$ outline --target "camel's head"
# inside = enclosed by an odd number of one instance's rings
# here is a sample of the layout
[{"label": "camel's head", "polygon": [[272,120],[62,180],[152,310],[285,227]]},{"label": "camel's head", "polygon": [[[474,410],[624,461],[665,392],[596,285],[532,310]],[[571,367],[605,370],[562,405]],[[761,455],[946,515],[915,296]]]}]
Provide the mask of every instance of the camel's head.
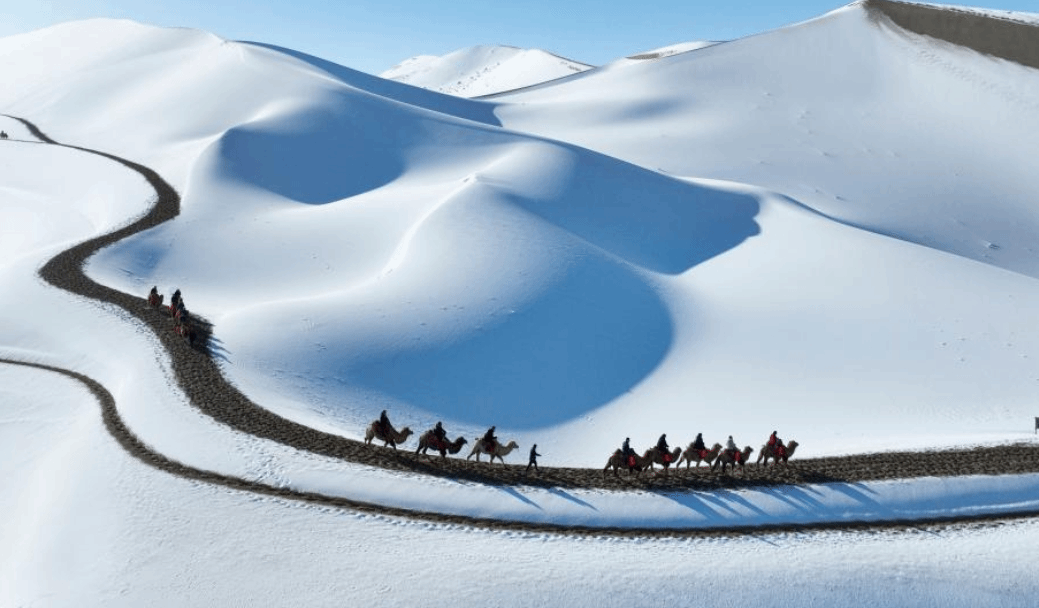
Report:
[{"label": "camel's head", "polygon": [[792,440],[788,442],[787,441],[787,446],[788,450],[792,450],[800,444],[795,440]]},{"label": "camel's head", "polygon": [[411,427],[404,427],[400,432],[403,437],[407,437],[411,435],[413,432],[410,428]]},{"label": "camel's head", "polygon": [[719,451],[723,448],[721,444],[716,442],[713,446],[712,446],[710,451]]},{"label": "camel's head", "polygon": [[460,437],[458,438],[459,442],[459,446],[465,445],[469,442],[468,441],[467,439],[463,437]]},{"label": "camel's head", "polygon": [[744,448],[743,452],[744,458],[746,458],[750,456],[750,455],[754,450],[755,449],[751,446],[749,445]]},{"label": "camel's head", "polygon": [[519,447],[517,443],[513,440],[508,443],[506,447],[510,449],[516,449]]}]

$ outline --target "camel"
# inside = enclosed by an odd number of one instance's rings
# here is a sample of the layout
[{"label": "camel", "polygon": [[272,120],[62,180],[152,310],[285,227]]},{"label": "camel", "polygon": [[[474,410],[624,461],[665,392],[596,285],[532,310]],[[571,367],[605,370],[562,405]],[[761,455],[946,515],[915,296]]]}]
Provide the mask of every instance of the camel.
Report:
[{"label": "camel", "polygon": [[663,451],[656,447],[648,449],[644,457],[649,461],[648,465],[651,470],[654,464],[662,465],[664,474],[667,475],[670,466],[678,461],[679,456],[681,452],[681,448],[677,447],[670,453]]},{"label": "camel", "polygon": [[390,427],[389,433],[384,434],[378,420],[371,422],[366,432],[364,441],[366,445],[371,443],[373,439],[378,439],[384,442],[384,446],[389,445],[395,449],[398,443],[404,443],[413,432],[409,427],[405,427],[399,432]]},{"label": "camel", "polygon": [[453,455],[460,451],[463,445],[468,442],[465,438],[460,436],[452,442],[443,441],[439,441],[431,429],[422,434],[419,439],[415,454],[421,453],[426,454],[428,449],[432,449],[439,452],[442,458],[446,457],[447,452]]},{"label": "camel", "polygon": [[606,478],[607,471],[612,467],[616,477],[619,476],[618,469],[625,468],[629,468],[629,475],[634,471],[637,475],[650,464],[649,459],[649,449],[644,456],[640,456],[636,453],[632,457],[634,460],[634,467],[630,467],[619,448],[611,456],[603,470],[603,477]]},{"label": "camel", "polygon": [[781,453],[777,455],[773,446],[765,445],[762,446],[757,462],[767,464],[770,458],[773,460],[774,465],[779,463],[780,459],[785,464],[795,451],[799,443],[795,440],[790,440],[785,446],[785,450]]},{"label": "camel", "polygon": [[495,458],[499,458],[504,466],[504,461],[503,457],[507,455],[520,446],[515,441],[511,441],[506,445],[503,446],[500,442],[496,442],[492,450],[488,450],[482,438],[476,440],[469,456],[467,456],[467,460],[475,454],[477,463],[480,459],[480,454],[488,454],[492,463]]},{"label": "camel", "polygon": [[753,450],[752,446],[746,446],[742,451],[734,453],[729,450],[722,451],[717,457],[715,461],[710,467],[713,472],[718,464],[722,464],[722,472],[724,473],[728,465],[732,465],[734,471],[738,464],[741,471],[745,471],[745,464]]},{"label": "camel", "polygon": [[681,456],[676,463],[676,467],[680,465],[683,460],[686,464],[688,469],[691,463],[695,461],[697,468],[703,462],[710,466],[718,456],[722,449],[721,443],[715,443],[710,450],[702,450],[694,449],[691,444],[684,450]]}]

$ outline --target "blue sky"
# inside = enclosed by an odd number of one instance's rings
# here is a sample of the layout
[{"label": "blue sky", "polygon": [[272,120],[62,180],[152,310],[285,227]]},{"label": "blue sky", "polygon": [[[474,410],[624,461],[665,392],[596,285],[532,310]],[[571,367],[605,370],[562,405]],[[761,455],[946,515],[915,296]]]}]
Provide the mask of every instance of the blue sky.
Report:
[{"label": "blue sky", "polygon": [[[261,41],[303,51],[368,73],[379,73],[409,57],[422,54],[439,55],[477,44],[499,44],[546,50],[580,61],[597,65],[627,55],[680,42],[734,39],[814,17],[847,4],[848,0],[657,0],[650,2],[607,0],[527,0],[523,2],[481,2],[454,0],[158,0],[10,0],[0,16],[0,37],[20,33],[65,21],[95,17],[128,18],[155,25],[200,28],[229,39]],[[997,9],[1039,12],[1039,0],[980,0],[976,2],[943,2]]]}]

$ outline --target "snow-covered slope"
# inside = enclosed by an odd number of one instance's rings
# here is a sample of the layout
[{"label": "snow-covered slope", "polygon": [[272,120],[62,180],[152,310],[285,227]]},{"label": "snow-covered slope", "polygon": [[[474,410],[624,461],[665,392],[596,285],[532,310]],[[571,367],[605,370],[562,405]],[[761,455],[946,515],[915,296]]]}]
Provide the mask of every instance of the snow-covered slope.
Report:
[{"label": "snow-covered slope", "polygon": [[[215,354],[226,375],[256,401],[289,418],[354,439],[384,407],[399,422],[421,430],[441,419],[452,433],[474,437],[491,425],[525,449],[536,442],[546,465],[597,466],[628,435],[641,448],[665,432],[674,446],[695,436],[757,445],[775,428],[807,455],[1029,441],[1039,374],[1037,178],[1028,154],[1039,133],[1039,80],[1034,69],[900,29],[866,4],[857,3],[800,25],[649,61],[629,60],[481,103],[359,73],[288,49],[225,41],[203,32],[104,20],[73,23],[0,40],[0,113],[29,117],[54,139],[118,154],[153,167],[179,189],[184,201],[178,219],[105,249],[88,262],[91,277],[128,293],[181,289],[190,308],[215,322]],[[187,597],[215,578],[193,564],[219,564],[262,551],[262,567],[235,570],[232,581],[255,583],[246,593],[214,595],[286,604],[320,595],[310,583],[300,596],[270,581],[278,571],[342,582],[341,564],[372,579],[322,587],[339,602],[344,592],[371,599],[394,586],[387,563],[421,573],[431,558],[402,539],[443,547],[444,555],[412,586],[457,591],[471,569],[504,581],[519,564],[537,592],[495,592],[491,604],[542,604],[565,597],[575,606],[617,601],[631,580],[601,580],[600,563],[632,564],[639,600],[682,592],[658,575],[661,548],[692,561],[708,549],[703,543],[584,541],[556,545],[565,562],[561,578],[540,578],[547,539],[447,530],[253,497],[167,477],[129,458],[103,437],[94,401],[81,387],[0,364],[4,477],[15,486],[2,501],[0,604],[32,604],[64,576],[71,590],[53,603],[73,606],[85,591],[96,604]],[[1013,511],[1035,508],[1034,475],[675,495],[487,487],[353,466],[231,431],[183,404],[153,339],[118,314],[43,285],[34,273],[54,253],[142,214],[151,197],[142,181],[97,157],[37,143],[21,122],[0,117],[10,140],[0,143],[0,356],[78,369],[110,388],[127,423],[147,445],[179,462],[264,483],[395,506],[528,521],[601,525],[703,526]],[[945,602],[1029,604],[1036,582],[1003,565],[1023,544],[989,531],[941,539],[908,554],[902,540],[886,551],[857,538],[853,573],[828,550],[785,538],[799,572],[824,576],[786,589],[795,601],[866,605],[892,597],[864,592],[895,562],[930,582],[917,598],[957,577],[971,591]],[[752,584],[730,597],[758,604],[774,599],[775,588]],[[939,560],[980,548],[996,556],[976,580],[977,562]],[[598,581],[576,598],[570,578]],[[1021,595],[992,593],[989,584],[1015,586]],[[697,573],[695,580],[720,587],[728,580]],[[730,549],[712,549],[729,564]],[[491,551],[503,566],[485,566]]]},{"label": "snow-covered slope", "polygon": [[444,93],[470,98],[509,91],[561,78],[588,70],[591,66],[573,61],[538,49],[523,49],[505,46],[476,46],[458,50],[440,57],[426,55],[410,58],[382,73],[381,77]]},{"label": "snow-covered slope", "polygon": [[[373,411],[387,408],[427,425],[440,418],[469,435],[495,423],[525,443],[545,441],[563,461],[595,465],[627,428],[637,443],[651,442],[660,425],[631,428],[631,419],[666,419],[678,439],[702,430],[708,437],[759,436],[784,423],[796,429],[806,454],[997,440],[1010,421],[1026,419],[1035,380],[1029,369],[1039,344],[1031,319],[1039,294],[1030,202],[1039,188],[1023,148],[1039,124],[1027,108],[1039,93],[1026,68],[916,38],[874,18],[863,5],[854,5],[804,24],[651,62],[609,68],[486,104],[416,90],[278,49],[227,42],[190,30],[168,31],[105,21],[61,26],[58,34],[107,40],[67,73],[67,59],[48,56],[55,31],[36,32],[8,48],[32,87],[6,93],[10,110],[37,118],[58,139],[92,142],[153,164],[183,190],[185,211],[179,220],[114,246],[92,260],[94,276],[126,291],[143,291],[152,284],[182,286],[232,353],[226,372],[259,401],[300,420],[355,437]],[[724,403],[738,404],[746,429],[714,413]],[[823,425],[818,412],[832,412],[837,393],[841,415]],[[606,155],[526,134],[579,143]],[[257,329],[272,323],[285,330],[276,337]]]}]

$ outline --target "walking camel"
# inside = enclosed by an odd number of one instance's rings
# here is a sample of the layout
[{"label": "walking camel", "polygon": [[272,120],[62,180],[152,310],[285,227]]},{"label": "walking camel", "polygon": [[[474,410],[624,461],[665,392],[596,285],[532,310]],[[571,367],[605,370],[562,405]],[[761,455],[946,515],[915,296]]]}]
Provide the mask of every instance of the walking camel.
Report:
[{"label": "walking camel", "polygon": [[486,454],[490,456],[490,463],[496,458],[500,460],[504,466],[504,457],[510,453],[515,449],[519,447],[515,441],[510,441],[507,445],[503,445],[499,442],[495,442],[493,448],[489,450],[482,438],[475,440],[471,453],[467,456],[467,460],[475,455],[478,463],[482,454]]},{"label": "walking camel", "polygon": [[420,436],[415,453],[427,454],[427,450],[431,449],[439,452],[442,459],[449,453],[453,455],[458,453],[467,441],[465,438],[460,436],[452,442],[445,441],[440,441],[432,430],[428,430]]},{"label": "walking camel", "polygon": [[378,420],[374,420],[369,426],[366,431],[364,443],[370,445],[374,438],[383,441],[384,446],[389,445],[395,449],[397,444],[404,443],[413,432],[409,427],[405,427],[399,432],[392,428],[392,425],[388,430],[388,432],[384,432]]},{"label": "walking camel", "polygon": [[777,449],[777,446],[770,446],[767,444],[763,445],[759,453],[757,462],[767,464],[771,457],[774,465],[778,464],[781,459],[784,464],[787,464],[788,459],[793,455],[799,443],[795,440],[791,440],[785,445],[783,449]]}]

